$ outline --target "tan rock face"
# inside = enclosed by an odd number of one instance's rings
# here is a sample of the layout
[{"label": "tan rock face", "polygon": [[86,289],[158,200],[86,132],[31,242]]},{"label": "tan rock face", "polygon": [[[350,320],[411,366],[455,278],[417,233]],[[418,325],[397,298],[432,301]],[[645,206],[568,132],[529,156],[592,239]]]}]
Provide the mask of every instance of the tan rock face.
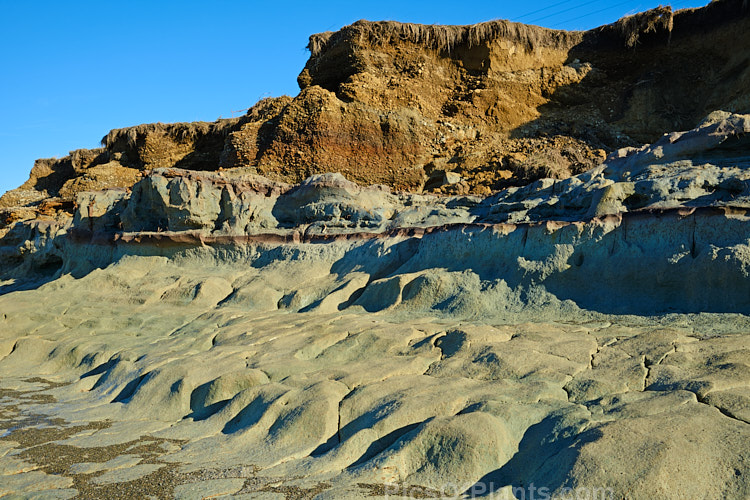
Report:
[{"label": "tan rock face", "polygon": [[78,176],[65,182],[59,192],[59,196],[65,200],[70,200],[74,199],[78,193],[89,191],[98,191],[115,188],[129,188],[142,177],[139,170],[122,166],[118,162],[112,161],[86,169]]},{"label": "tan rock face", "polygon": [[348,103],[340,101],[334,94],[314,85],[306,89],[276,117],[270,141],[264,146],[257,163],[258,171],[266,176],[289,182],[299,182],[310,175],[328,172],[340,172],[348,178],[363,184],[385,184],[404,190],[419,188],[422,183],[423,169],[418,165],[426,160],[429,128],[421,123],[419,115],[408,109],[389,111],[375,108],[365,103],[357,102]]},{"label": "tan rock face", "polygon": [[176,167],[197,170],[244,167],[283,182],[298,183],[313,174],[337,172],[360,184],[382,183],[398,190],[421,191],[435,168],[458,173],[465,182],[432,188],[440,194],[485,194],[510,186],[523,185],[543,177],[565,178],[597,165],[613,149],[657,140],[664,132],[690,129],[711,111],[750,112],[750,70],[746,60],[748,19],[741,0],[721,0],[703,8],[673,12],[668,8],[657,9],[587,32],[563,32],[501,21],[468,26],[436,26],[360,21],[338,32],[311,36],[311,56],[298,79],[302,91],[298,96],[265,99],[252,107],[246,116],[212,123],[150,124],[113,131],[103,140],[108,156],[95,160],[100,151],[76,151],[70,159],[40,160],[23,189],[43,192],[7,194],[0,202],[4,206],[28,206],[47,196],[56,196],[63,184],[81,175],[81,166],[95,163],[116,166],[111,176],[99,171],[96,182],[79,180],[65,191],[67,201],[83,188],[105,187],[110,177],[118,188],[132,184],[135,175],[118,167],[141,169]]}]

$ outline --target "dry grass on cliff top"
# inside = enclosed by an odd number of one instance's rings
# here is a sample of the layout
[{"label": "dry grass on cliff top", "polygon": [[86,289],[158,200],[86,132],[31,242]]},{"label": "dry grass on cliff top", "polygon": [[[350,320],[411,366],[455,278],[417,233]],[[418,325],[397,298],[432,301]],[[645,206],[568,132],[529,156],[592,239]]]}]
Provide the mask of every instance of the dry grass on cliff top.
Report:
[{"label": "dry grass on cliff top", "polygon": [[518,42],[530,50],[540,47],[548,47],[560,49],[567,49],[581,41],[582,32],[572,32],[550,29],[502,20],[498,20],[469,25],[456,26],[440,25],[428,25],[387,21],[372,22],[361,20],[336,32],[326,32],[312,35],[309,40],[308,48],[313,56],[320,55],[330,44],[334,44],[344,39],[354,38],[362,42],[381,46],[390,44],[396,41],[405,41],[442,51],[450,51],[461,45],[475,46],[489,40],[498,39],[505,39]]},{"label": "dry grass on cliff top", "polygon": [[194,142],[197,138],[208,135],[217,136],[225,136],[234,130],[238,126],[247,121],[253,121],[266,120],[280,112],[283,107],[291,102],[291,98],[287,96],[262,99],[248,109],[246,115],[234,118],[220,119],[214,122],[185,122],[164,124],[159,122],[111,130],[101,141],[102,145],[109,148],[117,142],[124,141],[130,147],[134,147],[138,138],[151,133],[161,133],[178,142]]},{"label": "dry grass on cliff top", "polygon": [[659,7],[644,12],[629,16],[624,17],[613,24],[616,30],[624,40],[626,46],[629,48],[635,47],[641,35],[649,33],[655,33],[660,29],[665,29],[671,35],[674,25],[674,14],[671,6],[657,6]]},{"label": "dry grass on cliff top", "polygon": [[101,141],[102,145],[108,148],[121,141],[125,141],[129,147],[134,147],[139,137],[152,133],[161,133],[178,142],[187,142],[194,141],[199,137],[209,135],[227,135],[240,122],[241,117],[226,119],[221,119],[214,122],[189,122],[165,124],[158,122],[111,130]]},{"label": "dry grass on cliff top", "polygon": [[[461,45],[473,47],[490,40],[503,39],[516,42],[525,47],[530,51],[540,47],[567,50],[583,40],[584,32],[556,30],[503,20],[496,20],[470,25],[428,25],[387,21],[374,22],[361,20],[336,32],[325,32],[311,35],[307,47],[314,58],[324,52],[328,47],[347,39],[382,47],[397,41],[405,41],[432,49],[449,52]],[[637,44],[641,35],[656,32],[662,29],[671,34],[674,24],[674,13],[671,6],[659,6],[653,9],[625,17],[610,25],[621,38],[626,47],[631,48]],[[744,0],[743,9],[748,1]]]}]

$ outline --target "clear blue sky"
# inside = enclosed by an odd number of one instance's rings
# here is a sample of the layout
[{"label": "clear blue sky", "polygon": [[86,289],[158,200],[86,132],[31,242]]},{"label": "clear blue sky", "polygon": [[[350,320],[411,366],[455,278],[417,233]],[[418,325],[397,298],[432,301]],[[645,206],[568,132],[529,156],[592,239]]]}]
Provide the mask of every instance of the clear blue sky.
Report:
[{"label": "clear blue sky", "polygon": [[[211,121],[252,105],[262,97],[298,94],[296,78],[309,56],[305,48],[309,34],[338,29],[359,19],[404,21],[431,24],[468,24],[495,19],[508,19],[560,29],[587,29],[611,22],[622,16],[655,7],[659,1],[577,0],[504,1],[500,0],[418,1],[396,0],[362,1],[166,1],[0,1],[0,194],[26,181],[34,159],[65,155],[72,149],[97,147],[100,140],[110,129],[151,122]],[[673,1],[673,8],[705,6],[707,1]]]}]

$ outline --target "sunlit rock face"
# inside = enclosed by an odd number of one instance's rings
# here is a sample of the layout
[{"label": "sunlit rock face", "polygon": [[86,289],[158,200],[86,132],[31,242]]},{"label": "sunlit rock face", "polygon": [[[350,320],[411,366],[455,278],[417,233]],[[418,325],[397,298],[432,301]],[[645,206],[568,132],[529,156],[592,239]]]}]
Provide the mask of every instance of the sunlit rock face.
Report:
[{"label": "sunlit rock face", "polygon": [[[750,114],[708,111],[677,133],[659,129],[672,118],[659,115],[643,125],[644,146],[625,133],[664,83],[660,76],[639,85],[627,105],[600,127],[623,139],[599,152],[581,137],[502,137],[510,163],[492,163],[480,152],[495,139],[467,132],[495,81],[507,81],[528,98],[526,113],[556,99],[580,119],[585,91],[615,85],[601,74],[606,57],[574,60],[568,56],[602,49],[645,66],[643,46],[666,52],[669,33],[676,60],[687,56],[689,27],[710,20],[700,37],[729,37],[746,24],[741,2],[723,1],[673,15],[667,7],[588,33],[568,34],[504,23],[446,29],[366,22],[311,40],[311,59],[300,77],[301,97],[262,102],[244,118],[226,123],[139,127],[110,134],[101,150],[75,152],[64,160],[37,163],[28,185],[5,196],[0,241],[0,497],[199,498],[229,495],[252,498],[568,498],[745,498],[750,496],[750,154]],[[452,157],[434,156],[437,149],[401,148],[438,121]],[[420,77],[464,91],[454,108],[416,91]],[[589,145],[593,161],[574,167],[559,151],[578,140]],[[538,130],[564,115],[565,107],[539,110]],[[721,101],[746,74],[744,66],[713,96]],[[425,151],[430,167],[398,170]],[[374,109],[395,108],[394,114],[370,127]],[[533,94],[540,73],[557,85]],[[398,77],[390,90],[376,86],[391,71]],[[489,86],[464,89],[470,75]],[[391,68],[400,53],[417,59]],[[299,159],[272,165],[269,158]],[[722,17],[736,7],[736,20]],[[473,171],[468,158],[485,166]]]}]

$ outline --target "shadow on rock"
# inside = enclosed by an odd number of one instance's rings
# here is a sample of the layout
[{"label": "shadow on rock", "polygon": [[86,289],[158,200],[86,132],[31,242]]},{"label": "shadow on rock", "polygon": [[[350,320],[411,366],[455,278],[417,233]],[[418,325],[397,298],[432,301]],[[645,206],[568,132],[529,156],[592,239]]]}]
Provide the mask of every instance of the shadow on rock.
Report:
[{"label": "shadow on rock", "polygon": [[518,447],[519,451],[505,464],[500,468],[487,474],[463,493],[470,498],[489,497],[503,488],[511,487],[514,496],[519,499],[526,498],[533,498],[531,491],[536,490],[539,495],[544,495],[543,488],[548,493],[573,485],[569,474],[578,458],[582,447],[599,439],[603,434],[597,429],[590,429],[579,434],[575,428],[565,424],[558,414],[546,418],[526,431]]}]

